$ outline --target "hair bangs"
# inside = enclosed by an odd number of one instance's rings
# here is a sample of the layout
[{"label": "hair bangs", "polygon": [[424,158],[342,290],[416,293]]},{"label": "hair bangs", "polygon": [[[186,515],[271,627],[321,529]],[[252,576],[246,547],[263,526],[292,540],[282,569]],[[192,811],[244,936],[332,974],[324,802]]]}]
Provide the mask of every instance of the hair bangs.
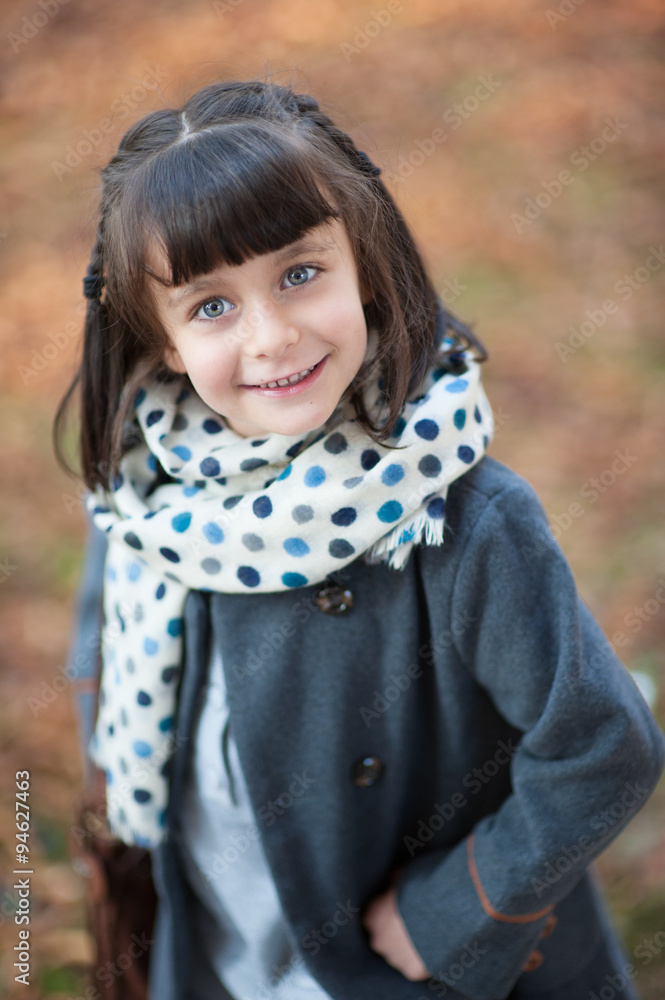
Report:
[{"label": "hair bangs", "polygon": [[291,137],[246,121],[215,127],[186,137],[153,159],[134,193],[134,206],[142,206],[143,232],[156,238],[166,256],[171,272],[170,283],[176,286],[215,269],[222,264],[239,265],[256,256],[280,249],[329,219],[339,217],[340,212],[324,194],[324,163],[318,162],[317,151]]}]

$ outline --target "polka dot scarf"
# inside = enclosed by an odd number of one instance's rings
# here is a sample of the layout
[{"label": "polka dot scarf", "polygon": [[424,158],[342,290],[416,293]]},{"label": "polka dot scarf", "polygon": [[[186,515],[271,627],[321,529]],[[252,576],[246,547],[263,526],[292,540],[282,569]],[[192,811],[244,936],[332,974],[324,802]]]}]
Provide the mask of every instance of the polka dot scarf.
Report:
[{"label": "polka dot scarf", "polygon": [[[314,585],[362,555],[371,563],[382,560],[399,570],[416,544],[442,544],[447,486],[482,458],[494,430],[491,410],[482,387],[478,362],[465,353],[466,371],[456,376],[436,365],[427,372],[418,397],[404,408],[386,448],[373,442],[355,422],[348,403],[342,403],[325,426],[302,438],[273,434],[259,438],[238,437],[193,391],[184,378],[172,382],[144,381],[135,398],[136,441],[125,455],[111,492],[91,494],[89,505],[95,524],[109,536],[104,587],[103,667],[98,718],[90,749],[93,760],[106,771],[108,817],[111,830],[125,842],[154,847],[163,836],[169,785],[164,766],[178,742],[173,728],[177,682],[182,661],[183,612],[188,589],[258,594]],[[371,414],[380,414],[383,400],[377,383],[364,396]]]}]

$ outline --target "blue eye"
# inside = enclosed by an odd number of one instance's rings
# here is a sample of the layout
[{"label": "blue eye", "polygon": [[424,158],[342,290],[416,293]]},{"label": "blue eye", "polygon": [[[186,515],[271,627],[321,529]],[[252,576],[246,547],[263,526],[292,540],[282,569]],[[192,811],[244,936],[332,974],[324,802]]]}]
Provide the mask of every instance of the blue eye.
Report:
[{"label": "blue eye", "polygon": [[310,281],[312,277],[316,274],[318,268],[311,266],[298,265],[290,269],[286,274],[285,278],[290,282],[292,286],[296,286],[304,284]]},{"label": "blue eye", "polygon": [[215,319],[225,315],[228,310],[225,310],[224,306],[229,301],[222,298],[213,298],[202,304],[197,313],[197,318],[208,319]]}]

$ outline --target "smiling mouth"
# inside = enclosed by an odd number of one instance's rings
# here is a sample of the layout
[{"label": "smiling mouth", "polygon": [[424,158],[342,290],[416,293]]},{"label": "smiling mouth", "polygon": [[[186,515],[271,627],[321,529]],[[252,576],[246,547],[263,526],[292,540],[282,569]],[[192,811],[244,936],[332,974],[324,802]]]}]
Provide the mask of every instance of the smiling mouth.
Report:
[{"label": "smiling mouth", "polygon": [[303,380],[313,372],[318,366],[320,362],[315,365],[285,378],[258,384],[253,387],[261,389],[283,387],[296,384]]}]

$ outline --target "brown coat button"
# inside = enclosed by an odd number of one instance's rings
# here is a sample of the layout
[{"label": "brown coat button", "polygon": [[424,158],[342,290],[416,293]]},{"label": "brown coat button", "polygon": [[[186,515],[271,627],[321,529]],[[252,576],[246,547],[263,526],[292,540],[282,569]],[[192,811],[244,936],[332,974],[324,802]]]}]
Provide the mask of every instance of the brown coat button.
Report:
[{"label": "brown coat button", "polygon": [[354,784],[359,787],[369,787],[377,782],[383,772],[383,763],[378,757],[371,755],[362,758],[355,763],[353,767],[352,774]]},{"label": "brown coat button", "polygon": [[353,608],[353,595],[351,591],[337,584],[329,584],[318,591],[316,598],[317,603],[321,611],[327,614],[336,615],[340,615],[345,613]]},{"label": "brown coat button", "polygon": [[542,964],[544,956],[540,951],[534,949],[530,954],[522,969],[526,972],[534,971],[536,969]]}]

